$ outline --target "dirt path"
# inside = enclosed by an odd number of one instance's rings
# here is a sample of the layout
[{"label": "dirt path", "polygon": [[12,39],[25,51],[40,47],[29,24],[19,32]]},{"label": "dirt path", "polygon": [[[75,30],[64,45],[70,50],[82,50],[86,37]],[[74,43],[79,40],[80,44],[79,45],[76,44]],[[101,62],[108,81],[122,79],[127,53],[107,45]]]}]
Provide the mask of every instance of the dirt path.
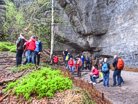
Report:
[{"label": "dirt path", "polygon": [[[122,76],[125,82],[125,84],[122,84],[122,87],[111,87],[107,88],[103,87],[102,82],[95,85],[96,88],[102,92],[104,92],[105,96],[108,98],[109,98],[110,101],[114,103],[112,104],[138,104],[138,73],[123,71],[122,72]],[[83,79],[87,80],[85,81],[90,81],[90,79],[87,71],[86,74],[84,71],[83,74],[85,73],[85,76],[84,74]],[[113,83],[112,80],[113,73],[111,70],[110,75],[110,85],[114,84]]]}]

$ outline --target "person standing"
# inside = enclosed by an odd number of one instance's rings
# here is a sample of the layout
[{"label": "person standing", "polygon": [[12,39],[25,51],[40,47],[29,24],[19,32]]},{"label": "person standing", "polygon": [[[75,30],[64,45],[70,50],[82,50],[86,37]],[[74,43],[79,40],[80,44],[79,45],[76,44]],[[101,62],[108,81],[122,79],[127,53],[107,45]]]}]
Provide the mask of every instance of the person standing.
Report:
[{"label": "person standing", "polygon": [[27,44],[28,46],[28,53],[27,51],[28,55],[28,56],[27,60],[29,64],[30,63],[32,62],[34,65],[35,63],[35,54],[34,50],[36,49],[36,45],[35,41],[36,43],[35,38],[36,37],[32,36]]},{"label": "person standing", "polygon": [[124,61],[121,59],[123,58],[121,58],[116,55],[114,57],[113,66],[115,70],[114,69],[113,78],[113,87],[116,86],[116,79],[117,77],[118,85],[119,86],[121,87],[121,83],[124,82],[121,76],[121,70],[123,70],[124,66]]},{"label": "person standing", "polygon": [[74,59],[71,57],[68,62],[69,69],[72,74],[74,71]]},{"label": "person standing", "polygon": [[22,57],[24,49],[24,44],[26,41],[25,37],[24,39],[24,34],[21,33],[16,42],[16,66],[19,67],[17,66],[21,65],[22,61]]},{"label": "person standing", "polygon": [[76,65],[77,63],[78,69],[77,71],[78,77],[81,77],[81,73],[82,65],[82,61],[80,57],[78,57],[77,60]]},{"label": "person standing", "polygon": [[84,66],[85,56],[83,55],[83,51],[81,55],[82,66],[82,70],[84,70]]},{"label": "person standing", "polygon": [[39,41],[37,36],[35,37],[36,43],[35,41],[36,47],[34,52],[35,54],[35,62],[33,62],[37,65],[41,64],[40,63],[40,57],[42,50],[42,44],[40,40]]},{"label": "person standing", "polygon": [[68,54],[68,49],[67,48],[64,52],[63,50],[63,58],[65,64],[66,62],[66,57]]},{"label": "person standing", "polygon": [[109,72],[110,68],[110,64],[108,63],[107,62],[107,58],[104,58],[104,63],[103,61],[101,70],[103,74],[103,84],[105,87],[109,87],[109,74],[110,70]]}]

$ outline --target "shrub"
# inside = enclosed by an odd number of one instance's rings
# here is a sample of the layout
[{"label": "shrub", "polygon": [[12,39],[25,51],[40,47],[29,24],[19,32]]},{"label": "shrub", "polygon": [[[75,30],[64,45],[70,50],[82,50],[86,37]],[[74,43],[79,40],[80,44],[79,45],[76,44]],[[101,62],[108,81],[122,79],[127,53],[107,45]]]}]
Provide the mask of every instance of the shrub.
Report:
[{"label": "shrub", "polygon": [[15,44],[14,44],[10,42],[0,42],[0,51],[5,51],[16,52],[16,48]]},{"label": "shrub", "polygon": [[19,96],[23,96],[27,101],[31,96],[31,95],[35,95],[39,98],[41,98],[45,96],[49,97],[53,97],[54,95],[57,91],[61,91],[72,88],[72,81],[68,78],[64,78],[60,71],[58,70],[53,70],[49,67],[50,68],[46,67],[42,67],[44,68],[41,68],[41,70],[35,71],[30,74],[27,75],[21,79],[17,80],[17,81],[9,83],[6,89],[4,90],[7,91],[8,91],[12,89],[13,93],[19,97]]}]

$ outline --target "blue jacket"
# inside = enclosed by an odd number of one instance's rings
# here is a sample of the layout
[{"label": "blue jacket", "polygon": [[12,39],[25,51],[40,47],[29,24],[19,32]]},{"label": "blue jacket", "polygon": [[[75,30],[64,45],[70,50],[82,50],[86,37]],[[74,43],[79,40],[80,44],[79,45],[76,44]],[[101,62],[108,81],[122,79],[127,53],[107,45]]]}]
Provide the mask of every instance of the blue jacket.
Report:
[{"label": "blue jacket", "polygon": [[42,45],[41,41],[37,40],[39,41],[36,41],[36,45],[35,52],[41,52],[42,50]]}]

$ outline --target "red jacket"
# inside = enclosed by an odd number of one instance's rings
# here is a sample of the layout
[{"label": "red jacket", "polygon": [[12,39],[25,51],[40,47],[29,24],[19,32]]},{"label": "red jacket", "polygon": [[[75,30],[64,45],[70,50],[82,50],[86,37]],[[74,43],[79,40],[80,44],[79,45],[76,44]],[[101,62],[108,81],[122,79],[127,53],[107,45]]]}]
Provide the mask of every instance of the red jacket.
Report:
[{"label": "red jacket", "polygon": [[31,39],[31,41],[27,44],[28,46],[28,50],[34,51],[36,47],[36,45],[35,41],[36,43],[35,39]]},{"label": "red jacket", "polygon": [[99,76],[99,73],[98,69],[94,68],[92,71],[93,74]]},{"label": "red jacket", "polygon": [[74,66],[74,60],[72,59],[71,58],[68,62],[68,64],[70,67]]},{"label": "red jacket", "polygon": [[54,63],[58,63],[58,56],[54,56],[53,61]]},{"label": "red jacket", "polygon": [[26,43],[25,41],[24,47],[25,45],[24,49],[25,51],[28,50],[29,42],[28,40]]}]

